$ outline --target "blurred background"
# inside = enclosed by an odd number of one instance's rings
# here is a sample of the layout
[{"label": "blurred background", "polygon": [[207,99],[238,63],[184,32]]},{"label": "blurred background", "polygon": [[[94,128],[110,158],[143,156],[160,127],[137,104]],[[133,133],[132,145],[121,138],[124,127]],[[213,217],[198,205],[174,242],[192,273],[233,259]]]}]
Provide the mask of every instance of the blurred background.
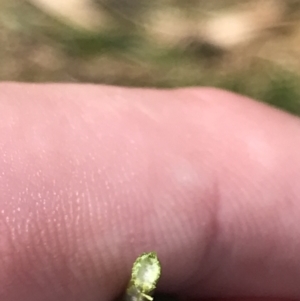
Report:
[{"label": "blurred background", "polygon": [[0,0],[0,80],[35,82],[87,82],[129,86],[156,87],[216,86],[244,94],[279,107],[300,116],[300,0],[251,0],[247,1],[221,0],[35,0]]}]

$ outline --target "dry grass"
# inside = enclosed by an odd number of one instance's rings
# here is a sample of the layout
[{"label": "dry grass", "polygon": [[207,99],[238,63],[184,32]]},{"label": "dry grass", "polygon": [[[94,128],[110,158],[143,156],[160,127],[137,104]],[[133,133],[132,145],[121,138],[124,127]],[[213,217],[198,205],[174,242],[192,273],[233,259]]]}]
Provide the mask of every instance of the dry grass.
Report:
[{"label": "dry grass", "polygon": [[[105,20],[109,20],[100,29],[89,32],[66,24],[59,19],[42,12],[29,3],[21,0],[0,0],[0,66],[0,80],[45,82],[46,81],[66,82],[90,82],[122,85],[168,87],[206,85],[222,87],[252,96],[283,108],[296,114],[300,114],[299,86],[300,60],[300,42],[299,1],[278,1],[245,1],[242,6],[240,1],[184,1],[180,0],[166,1],[139,1],[140,6],[136,10],[127,8],[125,0],[123,8],[114,0],[98,3]],[[227,34],[232,34],[228,44]],[[212,19],[215,23],[212,28]],[[237,28],[236,32],[231,28]]]}]

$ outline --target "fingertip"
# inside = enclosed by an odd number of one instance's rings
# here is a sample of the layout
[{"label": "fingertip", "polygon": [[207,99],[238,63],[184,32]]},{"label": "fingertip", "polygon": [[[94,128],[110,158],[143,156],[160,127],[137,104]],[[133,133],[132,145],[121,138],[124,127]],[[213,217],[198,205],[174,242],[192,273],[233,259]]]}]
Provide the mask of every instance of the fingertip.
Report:
[{"label": "fingertip", "polygon": [[[7,212],[0,221],[5,237],[10,238],[12,228],[18,231],[8,275],[3,275],[3,283],[11,288],[2,291],[6,300],[39,300],[44,296],[50,300],[112,299],[120,291],[128,279],[133,261],[142,252],[156,250],[163,263],[162,290],[199,296],[265,295],[300,296],[298,283],[300,246],[292,237],[300,236],[299,229],[285,222],[292,216],[295,225],[300,216],[297,203],[299,170],[299,123],[289,116],[241,96],[211,88],[173,90],[131,89],[78,85],[11,85],[5,87],[6,105],[2,111],[1,151],[9,156],[0,159],[4,175],[1,184],[4,197],[0,206]],[[15,275],[15,264],[19,260],[24,262]],[[283,254],[288,256],[289,272],[285,268]],[[28,271],[33,276],[24,282]],[[28,252],[28,246],[38,252]],[[5,126],[6,120],[10,120],[10,126]],[[289,201],[290,207],[285,207],[285,201]]]}]

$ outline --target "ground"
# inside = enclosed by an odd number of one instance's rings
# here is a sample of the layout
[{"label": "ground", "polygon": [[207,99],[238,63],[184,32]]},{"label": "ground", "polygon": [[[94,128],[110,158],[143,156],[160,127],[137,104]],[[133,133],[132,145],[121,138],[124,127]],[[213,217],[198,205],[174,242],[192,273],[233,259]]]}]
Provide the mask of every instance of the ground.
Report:
[{"label": "ground", "polygon": [[[39,82],[88,82],[132,86],[165,87],[201,86],[205,85],[220,87],[242,93],[300,115],[300,87],[299,83],[300,65],[300,6],[299,1],[262,0],[240,1],[162,0],[158,1],[134,0],[106,0],[95,2],[99,15],[96,28],[84,28],[84,21],[77,17],[78,24],[57,17],[55,13],[39,9],[36,3],[44,0],[13,0],[0,0],[0,80]],[[75,9],[71,12],[76,15]]]}]

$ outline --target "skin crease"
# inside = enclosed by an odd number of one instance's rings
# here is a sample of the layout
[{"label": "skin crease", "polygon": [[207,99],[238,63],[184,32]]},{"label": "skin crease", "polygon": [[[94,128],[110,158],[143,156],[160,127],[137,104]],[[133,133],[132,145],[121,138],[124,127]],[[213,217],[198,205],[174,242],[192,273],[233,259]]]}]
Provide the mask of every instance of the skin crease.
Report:
[{"label": "skin crease", "polygon": [[133,261],[141,252],[156,250],[162,264],[162,276],[159,286],[160,291],[174,293],[192,298],[215,297],[300,298],[300,198],[300,123],[298,119],[280,111],[244,97],[210,88],[197,88],[166,91],[86,85],[51,84],[47,85],[2,83],[0,87],[0,239],[0,299],[8,301],[25,301],[112,300],[122,292],[128,280]]}]

